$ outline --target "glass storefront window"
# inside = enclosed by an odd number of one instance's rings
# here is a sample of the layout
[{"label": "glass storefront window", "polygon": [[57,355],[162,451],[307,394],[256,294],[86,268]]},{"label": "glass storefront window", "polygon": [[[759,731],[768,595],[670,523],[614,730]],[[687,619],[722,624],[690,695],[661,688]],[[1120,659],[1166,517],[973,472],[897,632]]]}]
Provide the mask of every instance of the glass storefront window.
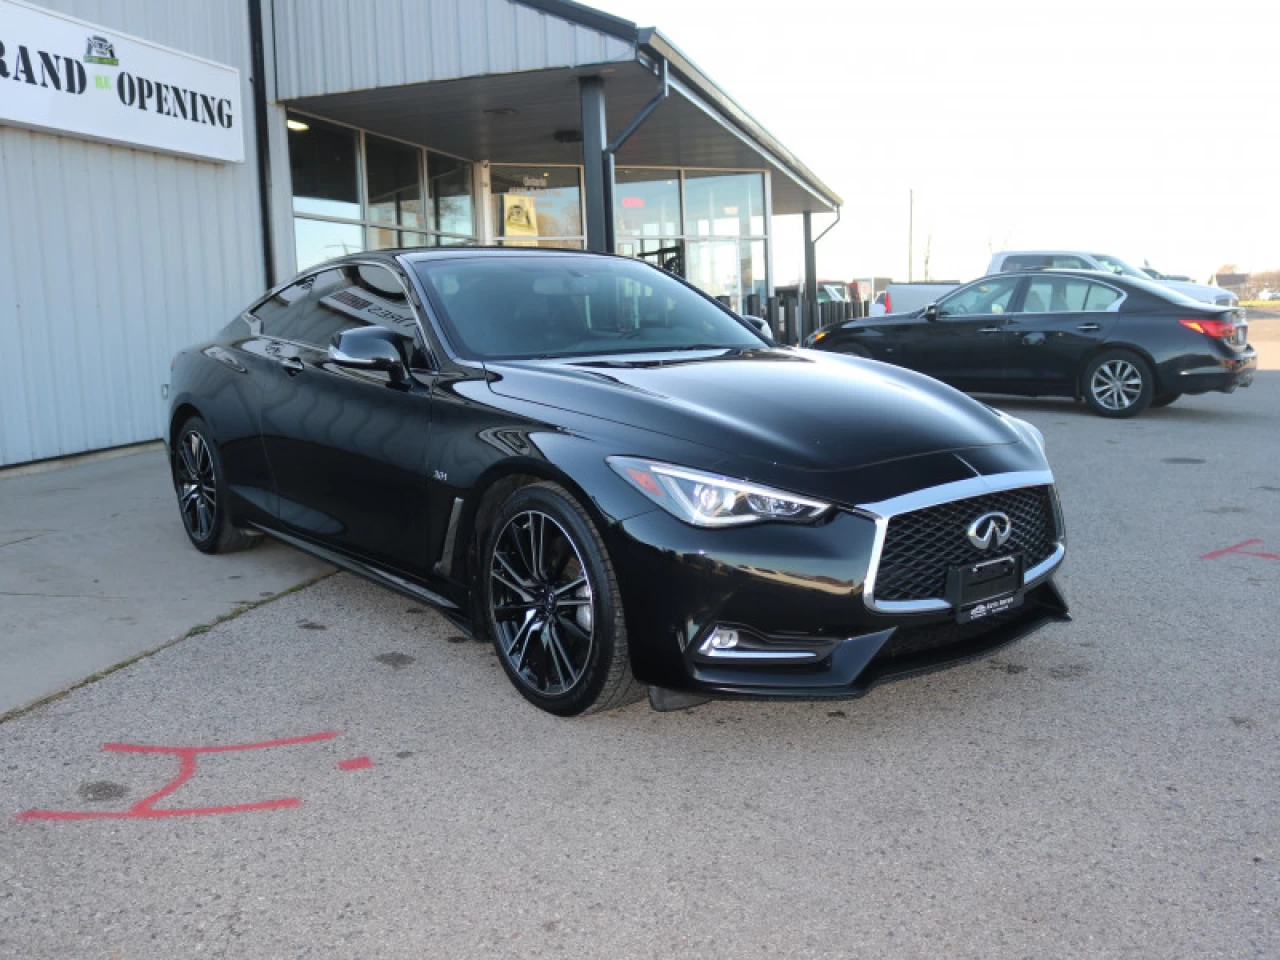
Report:
[{"label": "glass storefront window", "polygon": [[573,238],[583,236],[581,205],[580,169],[575,167],[491,165],[490,169],[491,207],[495,237],[510,245],[546,246],[533,238]]},{"label": "glass storefront window", "polygon": [[433,214],[431,228],[444,233],[471,235],[474,231],[472,191],[472,165],[466,162],[428,150],[428,180]]},{"label": "glass storefront window", "polygon": [[358,158],[358,140],[355,131],[318,120],[290,115],[289,151],[293,188],[293,208],[295,213],[351,218],[360,218]]},{"label": "glass storefront window", "polygon": [[[355,252],[403,247],[468,245],[476,243],[471,163],[410,145],[299,114],[288,113],[290,164],[292,174],[296,261],[299,271],[330,258]],[[424,166],[429,179],[424,184]]]},{"label": "glass storefront window", "polygon": [[570,249],[579,250],[584,249],[584,242],[580,240],[568,239],[557,239],[535,238],[530,240],[499,239],[497,245],[515,247],[537,247],[547,249]]},{"label": "glass storefront window", "polygon": [[614,211],[617,237],[629,236],[660,237],[678,235],[682,232],[680,226],[680,175],[678,170],[638,168],[618,168],[615,172]]},{"label": "glass storefront window", "polygon": [[366,134],[366,156],[368,203],[368,219],[375,222],[393,224],[421,229],[425,226],[423,218],[421,174],[421,151],[417,148]]},{"label": "glass storefront window", "polygon": [[[740,313],[747,312],[749,307],[757,308],[766,296],[766,260],[764,240],[689,240],[686,279],[709,295],[718,298],[726,298],[730,308]],[[753,294],[761,300],[749,302],[748,298]]]},{"label": "glass storefront window", "polygon": [[370,227],[368,231],[368,250],[378,250],[402,247],[420,247],[429,245],[429,235],[410,231],[400,231],[379,227]]},{"label": "glass storefront window", "polygon": [[735,173],[700,170],[688,170],[685,174],[685,233],[694,236],[765,236],[764,176],[759,173]]},{"label": "glass storefront window", "polygon": [[301,270],[329,259],[364,250],[364,228],[359,224],[317,220],[297,216],[294,221],[297,266]]},{"label": "glass storefront window", "polygon": [[685,242],[678,238],[621,238],[617,239],[617,252],[621,255],[644,260],[678,276],[684,277],[686,273],[685,258]]}]

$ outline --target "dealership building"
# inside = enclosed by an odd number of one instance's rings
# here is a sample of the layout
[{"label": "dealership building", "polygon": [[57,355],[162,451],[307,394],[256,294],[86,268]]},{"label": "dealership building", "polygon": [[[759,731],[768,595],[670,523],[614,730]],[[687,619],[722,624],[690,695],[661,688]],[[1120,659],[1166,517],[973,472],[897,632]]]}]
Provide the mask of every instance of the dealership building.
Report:
[{"label": "dealership building", "polygon": [[125,0],[0,0],[0,467],[151,441],[163,435],[170,359],[177,350],[222,328],[253,297],[314,263],[346,253],[392,247],[484,244],[592,249],[640,257],[679,274],[740,312],[759,313],[773,292],[772,217],[803,214],[806,269],[813,276],[812,215],[837,213],[842,200],[659,33],[566,0]]}]

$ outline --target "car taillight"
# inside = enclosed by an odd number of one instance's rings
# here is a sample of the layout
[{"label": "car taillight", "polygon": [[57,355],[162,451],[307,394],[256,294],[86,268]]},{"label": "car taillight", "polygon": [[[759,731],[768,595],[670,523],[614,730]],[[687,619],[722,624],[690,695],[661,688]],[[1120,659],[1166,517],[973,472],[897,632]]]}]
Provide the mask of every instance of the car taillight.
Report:
[{"label": "car taillight", "polygon": [[892,313],[891,295],[886,291],[884,306],[886,314]]},{"label": "car taillight", "polygon": [[1179,323],[1188,328],[1211,337],[1227,340],[1232,339],[1235,335],[1236,323],[1232,320],[1193,318],[1179,319]]}]

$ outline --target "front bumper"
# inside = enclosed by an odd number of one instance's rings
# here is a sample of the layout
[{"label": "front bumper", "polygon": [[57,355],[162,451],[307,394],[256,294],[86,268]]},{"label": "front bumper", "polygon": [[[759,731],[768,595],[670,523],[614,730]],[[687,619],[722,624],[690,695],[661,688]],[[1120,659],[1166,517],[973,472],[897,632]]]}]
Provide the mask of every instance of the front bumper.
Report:
[{"label": "front bumper", "polygon": [[[1024,585],[1021,607],[970,624],[958,625],[953,609],[886,613],[869,606],[865,592],[877,545],[877,521],[851,512],[838,512],[829,522],[815,526],[774,524],[711,531],[697,530],[656,509],[614,526],[610,544],[626,612],[633,671],[639,681],[662,688],[716,697],[848,698],[861,696],[879,683],[980,657],[1030,634],[1047,623],[1069,619],[1067,605],[1051,579],[1062,558]],[[737,631],[744,641],[733,652],[709,649],[708,638],[717,628]]]}]

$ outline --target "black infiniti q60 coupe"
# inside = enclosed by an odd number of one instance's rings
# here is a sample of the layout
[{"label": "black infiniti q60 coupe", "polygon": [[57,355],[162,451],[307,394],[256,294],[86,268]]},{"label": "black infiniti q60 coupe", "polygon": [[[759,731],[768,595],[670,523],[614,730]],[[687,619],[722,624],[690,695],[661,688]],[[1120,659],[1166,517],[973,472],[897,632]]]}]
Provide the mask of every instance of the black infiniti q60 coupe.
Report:
[{"label": "black infiniti q60 coupe", "polygon": [[457,623],[491,639],[513,684],[531,703],[570,716],[622,704],[648,686],[657,706],[696,696],[849,697],[885,680],[984,654],[1068,613],[1052,577],[1065,555],[1064,527],[1052,477],[1037,430],[918,373],[866,360],[779,347],[727,309],[677,278],[640,261],[585,253],[474,248],[383,252],[349,257],[315,267],[254,303],[210,342],[183,351],[174,360],[169,446],[181,516],[193,545],[207,553],[244,548],[265,533],[433,605]]}]

